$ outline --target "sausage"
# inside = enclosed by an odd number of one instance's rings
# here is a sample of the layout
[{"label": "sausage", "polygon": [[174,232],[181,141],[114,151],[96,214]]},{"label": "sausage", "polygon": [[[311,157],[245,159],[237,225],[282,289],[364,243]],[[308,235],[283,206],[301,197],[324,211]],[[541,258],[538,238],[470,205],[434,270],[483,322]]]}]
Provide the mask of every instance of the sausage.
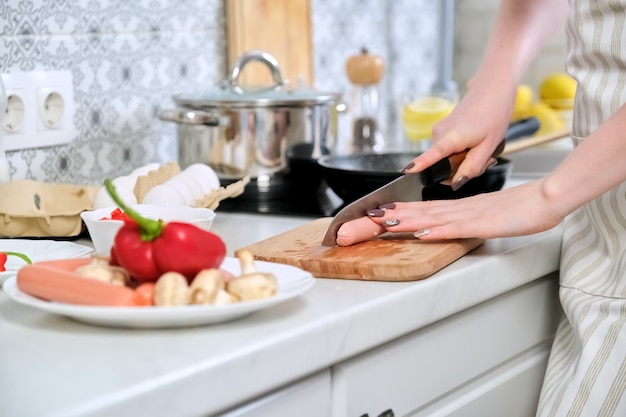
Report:
[{"label": "sausage", "polygon": [[337,233],[337,237],[336,241],[338,246],[347,246],[368,240],[381,234],[387,231],[385,227],[377,224],[368,217],[364,217],[349,221],[341,225]]},{"label": "sausage", "polygon": [[96,280],[72,272],[80,266],[91,263],[91,258],[74,258],[76,259],[40,262],[22,267],[17,273],[17,287],[24,293],[46,300],[70,304],[96,306],[142,306],[147,305],[147,301],[139,294],[130,288]]},{"label": "sausage", "polygon": [[155,283],[153,282],[146,282],[139,285],[135,288],[135,292],[141,297],[146,305],[154,305],[154,301]]}]

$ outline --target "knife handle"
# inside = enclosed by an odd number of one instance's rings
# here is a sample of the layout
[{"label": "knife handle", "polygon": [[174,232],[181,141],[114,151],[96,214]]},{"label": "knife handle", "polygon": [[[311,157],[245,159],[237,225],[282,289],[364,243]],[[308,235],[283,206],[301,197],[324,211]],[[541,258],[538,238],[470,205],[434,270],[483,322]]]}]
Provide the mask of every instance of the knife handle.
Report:
[{"label": "knife handle", "polygon": [[420,177],[421,182],[426,188],[440,182],[444,181],[451,177],[453,173],[457,170],[461,163],[465,158],[467,151],[463,151],[452,155],[439,161],[422,171],[421,170]]},{"label": "knife handle", "polygon": [[[468,150],[453,154],[446,158],[442,159],[420,173],[420,179],[423,185],[427,187],[451,178],[465,158]],[[506,142],[536,133],[540,126],[539,120],[535,117],[530,117],[510,124],[505,135],[505,138],[501,141],[492,154],[492,157],[496,158],[502,154],[504,150]]]}]

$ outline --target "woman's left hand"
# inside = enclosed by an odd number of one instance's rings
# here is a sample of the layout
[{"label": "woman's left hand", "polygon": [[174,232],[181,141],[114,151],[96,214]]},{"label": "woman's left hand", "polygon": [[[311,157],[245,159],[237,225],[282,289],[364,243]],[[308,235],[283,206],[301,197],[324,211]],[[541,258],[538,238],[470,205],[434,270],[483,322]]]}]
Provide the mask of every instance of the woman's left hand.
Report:
[{"label": "woman's left hand", "polygon": [[[379,234],[385,231],[392,232],[413,232],[415,237],[424,240],[432,240],[466,238],[491,238],[527,235],[547,230],[556,226],[562,221],[563,215],[555,210],[558,208],[543,199],[542,180],[537,180],[519,186],[491,193],[487,193],[460,199],[392,203],[368,211],[368,218],[380,227]],[[348,246],[359,242],[354,239],[350,240],[343,237],[337,241],[340,246]],[[372,238],[368,235],[364,240]]]}]

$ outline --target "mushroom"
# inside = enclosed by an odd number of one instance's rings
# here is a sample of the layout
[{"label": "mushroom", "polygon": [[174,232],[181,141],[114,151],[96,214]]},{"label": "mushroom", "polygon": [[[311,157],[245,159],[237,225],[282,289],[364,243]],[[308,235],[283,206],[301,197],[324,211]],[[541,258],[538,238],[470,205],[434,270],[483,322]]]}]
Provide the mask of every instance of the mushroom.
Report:
[{"label": "mushroom", "polygon": [[129,278],[128,273],[122,268],[108,265],[108,260],[100,257],[94,256],[89,264],[81,266],[74,270],[74,272],[82,276],[115,285],[122,286],[124,287]]},{"label": "mushroom", "polygon": [[224,271],[217,269],[206,269],[199,272],[195,277],[190,286],[190,304],[211,304],[220,305],[229,304],[238,301],[237,297],[229,293],[225,289],[225,282]]},{"label": "mushroom", "polygon": [[268,298],[273,296],[277,293],[278,285],[276,278],[273,274],[260,272],[256,270],[252,253],[247,249],[240,249],[235,254],[240,260],[242,274],[230,280],[226,283],[226,290],[242,301]]},{"label": "mushroom", "polygon": [[167,272],[160,277],[155,284],[154,293],[154,303],[158,306],[176,306],[187,305],[189,302],[189,287],[186,279],[182,274],[175,272]]},{"label": "mushroom", "polygon": [[220,289],[217,293],[214,303],[216,305],[222,305],[231,304],[239,301],[238,297],[226,291],[225,289]]}]

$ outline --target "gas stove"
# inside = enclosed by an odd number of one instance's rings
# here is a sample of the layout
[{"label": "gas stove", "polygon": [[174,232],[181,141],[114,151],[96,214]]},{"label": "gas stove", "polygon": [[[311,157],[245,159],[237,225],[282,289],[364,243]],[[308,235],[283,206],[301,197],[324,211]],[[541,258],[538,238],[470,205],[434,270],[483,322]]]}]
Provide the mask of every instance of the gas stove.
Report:
[{"label": "gas stove", "polygon": [[[226,199],[220,202],[218,210],[228,212],[236,212],[287,215],[316,218],[326,216],[332,216],[343,203],[323,181],[319,184],[306,184],[300,179],[294,179],[287,176],[273,176],[261,176],[252,180],[247,184],[243,193],[237,197]],[[234,181],[228,180],[221,180],[222,186],[226,186]]]}]

